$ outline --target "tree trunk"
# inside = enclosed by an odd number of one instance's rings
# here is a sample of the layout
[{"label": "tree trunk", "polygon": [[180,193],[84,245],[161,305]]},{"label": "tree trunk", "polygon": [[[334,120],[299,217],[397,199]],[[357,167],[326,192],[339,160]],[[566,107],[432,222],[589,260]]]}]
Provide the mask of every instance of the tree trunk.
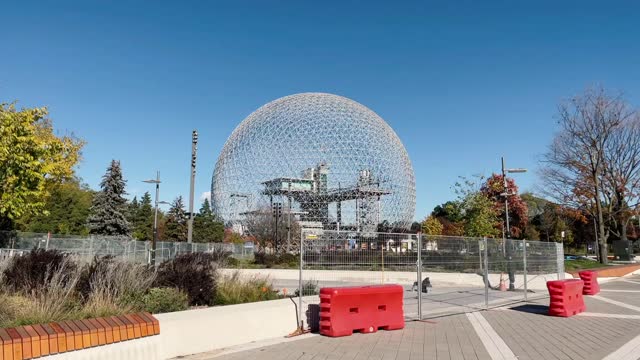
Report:
[{"label": "tree trunk", "polygon": [[599,241],[599,245],[600,261],[603,265],[608,263],[608,253],[606,244],[605,229],[604,223],[602,206],[600,196],[600,186],[599,179],[596,172],[596,174],[594,177],[595,188],[595,192],[596,208],[598,219]]},{"label": "tree trunk", "polygon": [[626,241],[628,240],[627,231],[628,224],[628,220],[624,221],[621,221],[620,238],[620,240]]}]

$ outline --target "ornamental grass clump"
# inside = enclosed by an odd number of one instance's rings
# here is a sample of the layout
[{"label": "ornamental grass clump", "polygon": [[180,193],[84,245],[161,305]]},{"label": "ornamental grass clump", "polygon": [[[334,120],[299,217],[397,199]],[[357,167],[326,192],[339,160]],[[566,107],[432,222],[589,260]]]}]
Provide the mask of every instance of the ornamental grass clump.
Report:
[{"label": "ornamental grass clump", "polygon": [[218,266],[216,255],[208,253],[188,253],[178,255],[174,259],[163,262],[159,267],[156,281],[153,287],[170,287],[179,289],[185,292],[189,298],[189,304],[192,306],[210,306],[214,304],[218,274],[217,272]]},{"label": "ornamental grass clump", "polygon": [[118,260],[110,256],[104,257],[95,257],[92,262],[84,267],[78,287],[78,292],[83,302],[83,311],[87,317],[97,317],[110,316],[144,310],[142,298],[148,291],[155,280],[156,275],[154,271],[146,265],[125,261]]},{"label": "ornamental grass clump", "polygon": [[278,299],[279,297],[277,293],[274,289],[268,277],[255,275],[247,277],[242,277],[239,271],[235,271],[230,275],[221,276],[218,282],[215,304],[220,305],[229,305]]}]

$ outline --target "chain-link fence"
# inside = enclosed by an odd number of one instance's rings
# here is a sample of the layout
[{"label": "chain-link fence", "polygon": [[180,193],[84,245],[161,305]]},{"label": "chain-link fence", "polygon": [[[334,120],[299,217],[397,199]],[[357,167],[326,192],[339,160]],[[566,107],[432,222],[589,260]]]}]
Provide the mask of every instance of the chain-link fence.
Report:
[{"label": "chain-link fence", "polygon": [[[53,249],[72,254],[89,260],[96,256],[102,256],[109,255],[137,262],[149,262],[152,246],[151,241],[137,241],[128,237],[119,237],[68,235],[56,235],[37,233],[4,232],[0,234],[0,259],[22,255],[33,249]],[[229,251],[233,257],[240,258],[253,257],[253,251],[242,244],[222,243],[194,243],[161,241],[156,244],[156,264],[184,253],[200,252]]]},{"label": "chain-link fence", "polygon": [[433,236],[411,234],[361,233],[346,231],[334,231],[302,230],[302,251],[300,255],[298,289],[300,311],[307,311],[307,318],[313,325],[319,301],[317,294],[320,287],[373,285],[378,284],[399,284],[404,286],[404,311],[408,319],[419,319],[494,307],[547,296],[546,281],[564,277],[563,250],[559,244],[535,241]]}]

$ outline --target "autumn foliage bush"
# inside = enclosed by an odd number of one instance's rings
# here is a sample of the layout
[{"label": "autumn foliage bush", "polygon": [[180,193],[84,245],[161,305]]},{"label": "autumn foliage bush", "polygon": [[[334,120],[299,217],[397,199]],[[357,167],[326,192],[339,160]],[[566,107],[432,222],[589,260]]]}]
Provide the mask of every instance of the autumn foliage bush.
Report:
[{"label": "autumn foliage bush", "polygon": [[185,292],[188,296],[190,305],[195,306],[210,306],[214,304],[217,279],[218,259],[217,254],[205,253],[188,253],[176,256],[175,258],[164,262],[158,267],[157,278],[155,284],[156,287],[171,287],[179,289]]}]

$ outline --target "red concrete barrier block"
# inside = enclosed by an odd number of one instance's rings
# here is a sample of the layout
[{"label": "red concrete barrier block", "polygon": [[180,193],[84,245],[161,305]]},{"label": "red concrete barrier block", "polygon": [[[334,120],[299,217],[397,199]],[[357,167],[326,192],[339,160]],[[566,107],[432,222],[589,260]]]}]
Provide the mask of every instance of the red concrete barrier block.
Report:
[{"label": "red concrete barrier block", "polygon": [[379,329],[392,330],[404,328],[403,299],[403,287],[399,285],[382,285],[378,286],[350,287],[323,288],[320,291],[320,334],[333,337],[350,335],[355,331],[366,333],[375,332]]},{"label": "red concrete barrier block", "polygon": [[595,271],[580,271],[579,274],[580,279],[584,281],[583,295],[595,295],[600,292],[600,288],[597,279],[598,273]]},{"label": "red concrete barrier block", "polygon": [[585,306],[582,291],[583,293],[584,281],[577,279],[571,279],[567,280],[548,281],[547,286],[550,296],[549,315],[554,316],[569,317],[585,311]]}]

